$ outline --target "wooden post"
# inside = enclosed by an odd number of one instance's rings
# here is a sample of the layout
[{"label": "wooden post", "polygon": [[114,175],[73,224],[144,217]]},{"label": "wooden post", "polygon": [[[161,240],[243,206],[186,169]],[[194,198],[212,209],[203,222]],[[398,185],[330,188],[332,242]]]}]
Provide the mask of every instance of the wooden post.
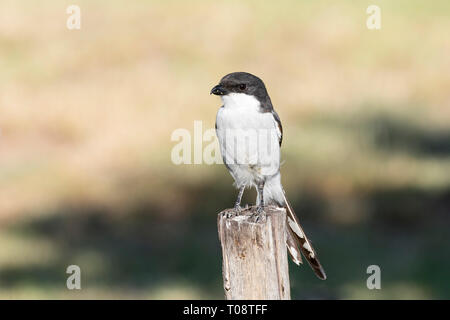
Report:
[{"label": "wooden post", "polygon": [[240,215],[229,218],[225,217],[227,212],[232,212],[233,209],[227,209],[218,214],[218,221],[219,239],[221,243],[223,259],[222,269],[225,294],[226,300],[235,300],[239,299],[250,300],[290,300],[290,289],[286,242],[286,209],[271,207],[266,208],[267,218],[265,222],[254,223],[249,221],[250,214],[254,213],[255,207],[244,210]]}]

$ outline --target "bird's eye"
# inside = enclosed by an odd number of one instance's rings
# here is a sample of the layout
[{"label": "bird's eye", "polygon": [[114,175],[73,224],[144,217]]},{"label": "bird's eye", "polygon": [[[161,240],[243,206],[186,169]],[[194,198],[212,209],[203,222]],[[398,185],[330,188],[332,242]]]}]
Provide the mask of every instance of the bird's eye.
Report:
[{"label": "bird's eye", "polygon": [[245,90],[246,88],[246,84],[240,84],[239,87],[240,90]]}]

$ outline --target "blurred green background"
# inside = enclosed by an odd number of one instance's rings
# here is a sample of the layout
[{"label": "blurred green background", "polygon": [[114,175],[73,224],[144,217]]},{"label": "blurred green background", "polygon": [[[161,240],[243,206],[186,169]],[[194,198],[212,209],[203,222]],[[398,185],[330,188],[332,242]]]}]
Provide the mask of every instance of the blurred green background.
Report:
[{"label": "blurred green background", "polygon": [[[217,237],[216,213],[234,204],[236,194],[231,178],[223,165],[174,165],[171,161],[172,131],[184,127],[193,134],[194,120],[203,120],[203,131],[213,127],[220,100],[208,93],[225,73],[246,70],[263,78],[284,126],[282,181],[290,199],[314,243],[329,278],[326,282],[317,280],[308,266],[290,268],[293,299],[374,299],[450,299],[450,4],[449,0],[305,1],[101,1],[1,0],[0,11],[0,299],[20,298],[121,298],[178,299],[223,298],[221,274],[221,253]],[[66,268],[73,263],[82,269],[82,291],[66,290]],[[66,8],[72,3],[81,7],[81,30],[66,29]],[[381,7],[382,30],[368,30],[366,8],[373,3]],[[373,264],[380,265],[382,290],[368,290],[366,268]],[[254,202],[254,191],[245,197],[247,203]]]}]

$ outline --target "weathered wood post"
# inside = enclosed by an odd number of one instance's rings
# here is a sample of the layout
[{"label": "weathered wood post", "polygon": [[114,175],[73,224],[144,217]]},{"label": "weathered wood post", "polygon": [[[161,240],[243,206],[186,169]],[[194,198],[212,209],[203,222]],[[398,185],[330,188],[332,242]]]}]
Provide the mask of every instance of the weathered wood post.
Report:
[{"label": "weathered wood post", "polygon": [[218,214],[218,223],[219,239],[221,243],[223,259],[222,269],[225,294],[226,299],[231,300],[241,299],[250,300],[269,300],[290,299],[290,289],[286,242],[286,211],[280,208],[272,207],[266,208],[267,217],[266,221],[255,223],[248,220],[256,208],[253,207],[244,211],[238,216],[227,218],[226,213],[234,209],[227,209]]}]

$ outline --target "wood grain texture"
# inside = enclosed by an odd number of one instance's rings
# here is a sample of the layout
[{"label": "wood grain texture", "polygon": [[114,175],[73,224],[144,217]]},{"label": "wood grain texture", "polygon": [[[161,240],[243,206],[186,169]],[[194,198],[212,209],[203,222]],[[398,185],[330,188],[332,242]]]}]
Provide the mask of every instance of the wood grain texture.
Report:
[{"label": "wood grain texture", "polygon": [[228,300],[242,299],[247,300],[269,300],[290,299],[290,289],[286,242],[286,211],[280,208],[272,207],[266,207],[267,218],[265,222],[254,223],[249,220],[250,215],[255,212],[253,207],[244,211],[238,216],[227,218],[225,214],[234,210],[227,209],[218,214],[218,222],[219,238],[222,248],[223,262],[222,267],[225,296]]}]

